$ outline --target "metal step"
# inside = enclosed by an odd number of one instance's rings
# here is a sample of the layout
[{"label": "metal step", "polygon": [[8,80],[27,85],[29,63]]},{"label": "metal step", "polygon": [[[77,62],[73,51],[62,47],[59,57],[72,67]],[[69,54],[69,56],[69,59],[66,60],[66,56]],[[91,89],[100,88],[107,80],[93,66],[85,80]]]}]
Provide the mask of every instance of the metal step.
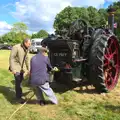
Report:
[{"label": "metal step", "polygon": [[79,58],[74,60],[74,62],[83,62],[87,60],[86,58],[81,57]]},{"label": "metal step", "polygon": [[78,78],[73,78],[74,83],[75,82],[79,82],[83,80],[79,78]]}]

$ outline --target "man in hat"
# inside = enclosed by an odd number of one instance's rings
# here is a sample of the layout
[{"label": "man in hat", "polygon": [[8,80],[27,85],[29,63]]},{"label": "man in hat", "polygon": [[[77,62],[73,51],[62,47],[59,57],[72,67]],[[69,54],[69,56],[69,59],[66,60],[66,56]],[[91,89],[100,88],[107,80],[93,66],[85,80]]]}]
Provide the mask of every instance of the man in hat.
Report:
[{"label": "man in hat", "polygon": [[47,97],[48,95],[49,101],[50,99],[51,103],[55,104],[59,103],[57,101],[57,99],[55,95],[49,84],[49,76],[48,71],[51,71],[52,69],[52,65],[51,67],[50,61],[48,57],[47,55],[46,57],[46,53],[48,50],[46,48],[42,47],[39,49],[39,53],[32,57],[30,64],[30,83],[35,89],[35,93],[39,102],[40,105],[45,105],[45,100],[43,95],[43,91]]},{"label": "man in hat", "polygon": [[18,101],[18,102],[23,103],[25,103],[23,102],[26,100],[22,99],[22,90],[21,85],[23,78],[24,71],[25,69],[25,64],[28,71],[29,73],[29,61],[27,53],[28,53],[28,48],[30,47],[31,43],[30,39],[28,38],[27,38],[23,40],[22,44],[18,44],[14,46],[13,47],[11,51],[10,57],[9,60],[9,67],[10,65],[9,70],[14,74],[15,80],[15,87],[16,97]]}]

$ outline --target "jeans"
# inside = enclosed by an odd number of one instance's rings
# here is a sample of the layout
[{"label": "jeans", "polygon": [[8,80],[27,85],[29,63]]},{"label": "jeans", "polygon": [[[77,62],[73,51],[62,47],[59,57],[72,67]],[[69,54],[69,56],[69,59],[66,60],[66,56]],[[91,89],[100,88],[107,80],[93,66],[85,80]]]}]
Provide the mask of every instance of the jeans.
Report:
[{"label": "jeans", "polygon": [[22,90],[21,85],[23,78],[23,73],[18,73],[18,72],[14,75],[15,79],[15,86],[16,98],[20,99],[22,96]]},{"label": "jeans", "polygon": [[58,102],[56,97],[52,89],[50,88],[49,83],[50,82],[47,82],[43,85],[37,86],[35,87],[35,91],[34,91],[38,100],[45,100],[43,95],[43,91],[45,94],[49,99],[52,103],[57,104]]}]

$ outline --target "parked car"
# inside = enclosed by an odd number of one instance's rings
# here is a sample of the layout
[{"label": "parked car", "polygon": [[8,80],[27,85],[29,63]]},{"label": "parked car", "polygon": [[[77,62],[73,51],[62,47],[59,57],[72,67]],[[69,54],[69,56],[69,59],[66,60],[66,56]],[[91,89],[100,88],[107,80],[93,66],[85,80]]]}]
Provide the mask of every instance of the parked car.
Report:
[{"label": "parked car", "polygon": [[38,50],[41,46],[41,41],[44,39],[38,38],[34,38],[36,39],[32,39],[31,42],[31,47],[29,49],[30,53],[37,53]]},{"label": "parked car", "polygon": [[12,48],[12,46],[7,44],[0,44],[0,50],[11,50]]},{"label": "parked car", "polygon": [[37,48],[34,47],[36,46],[30,46],[29,51],[31,53],[37,53]]},{"label": "parked car", "polygon": [[2,48],[4,46],[0,44],[0,51]]}]

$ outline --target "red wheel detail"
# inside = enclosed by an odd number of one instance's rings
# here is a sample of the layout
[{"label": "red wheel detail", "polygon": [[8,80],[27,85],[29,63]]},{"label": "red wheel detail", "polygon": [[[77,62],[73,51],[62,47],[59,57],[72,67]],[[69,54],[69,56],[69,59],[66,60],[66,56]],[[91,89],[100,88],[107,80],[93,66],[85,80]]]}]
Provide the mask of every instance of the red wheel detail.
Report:
[{"label": "red wheel detail", "polygon": [[117,42],[116,38],[112,37],[110,38],[109,38],[107,47],[105,48],[104,59],[104,65],[103,70],[104,68],[105,83],[108,90],[112,90],[116,85],[117,84],[120,71],[120,60],[119,47],[118,40]]}]

